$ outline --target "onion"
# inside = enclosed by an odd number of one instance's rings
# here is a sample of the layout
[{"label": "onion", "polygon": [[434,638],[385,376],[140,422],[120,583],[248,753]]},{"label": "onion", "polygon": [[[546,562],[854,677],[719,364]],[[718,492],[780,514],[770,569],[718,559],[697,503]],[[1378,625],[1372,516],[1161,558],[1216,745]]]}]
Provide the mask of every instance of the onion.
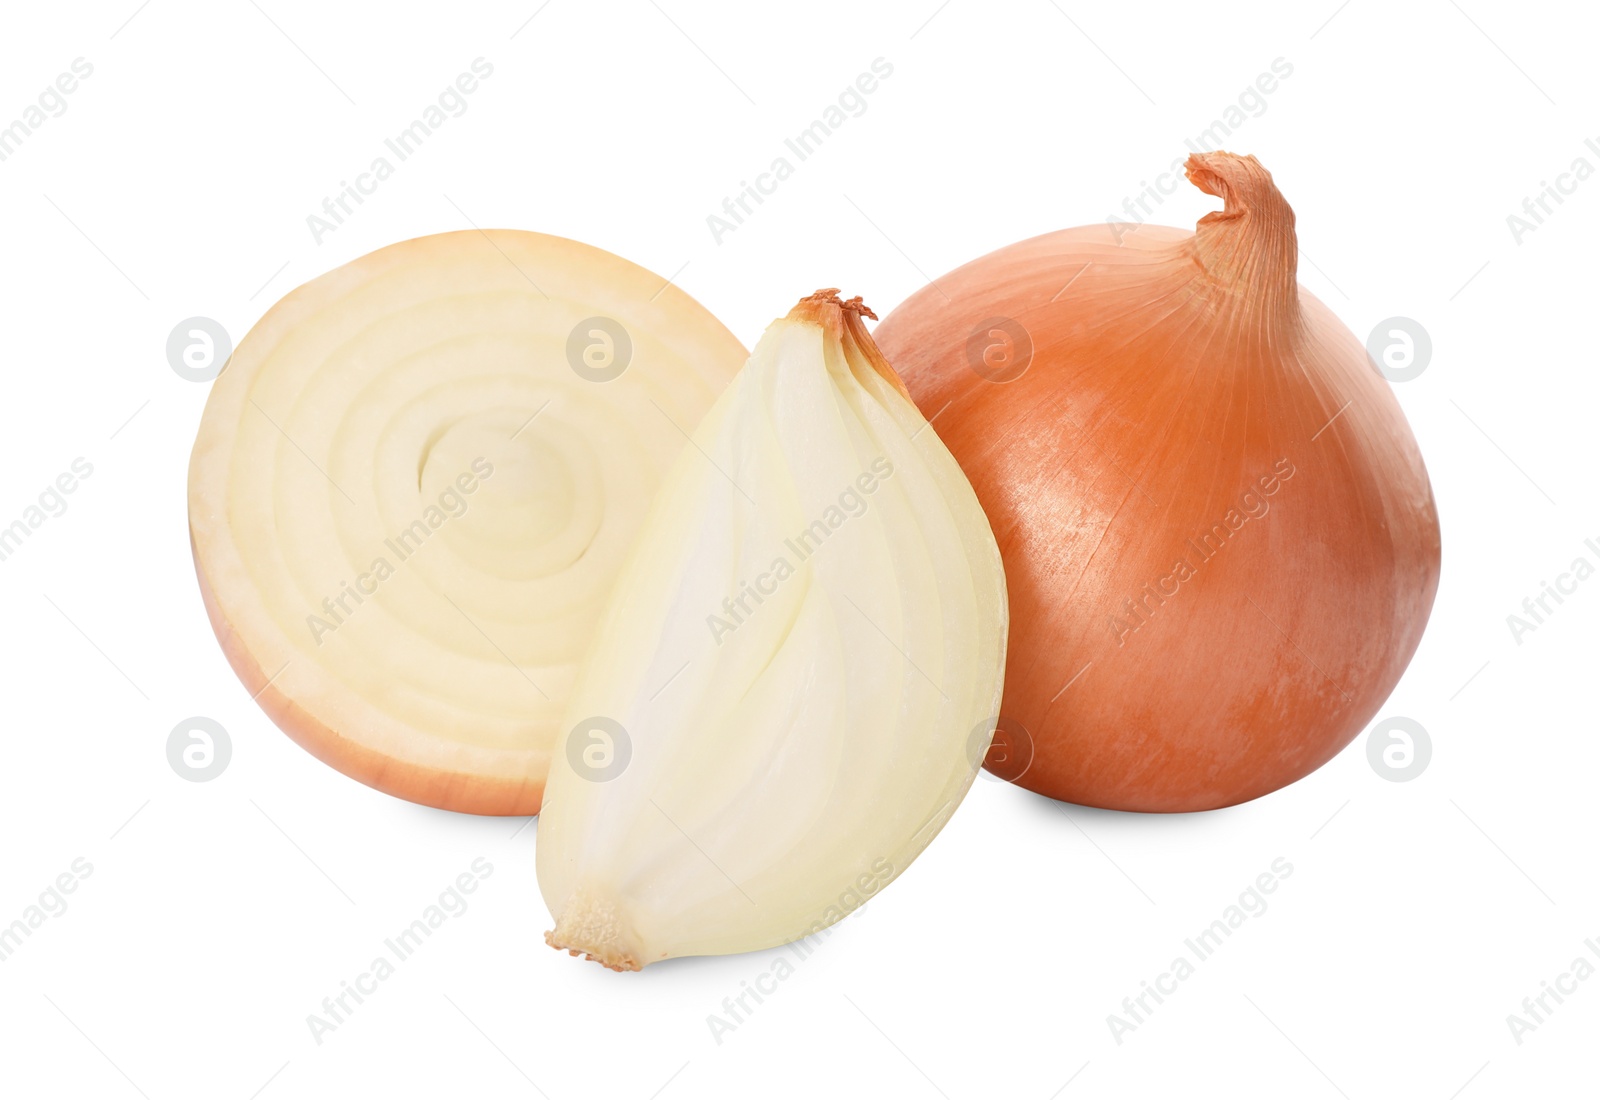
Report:
[{"label": "onion", "polygon": [[365,784],[427,805],[486,814],[532,814],[539,810],[549,753],[579,660],[666,466],[746,356],[736,339],[704,309],[667,281],[615,256],[577,242],[521,231],[465,231],[407,241],[369,254],[288,294],[243,339],[209,395],[190,466],[190,527],[199,582],[214,629],[236,673],[273,720],[311,753]]},{"label": "onion", "polygon": [[861,323],[862,306],[825,289],[773,323],[669,473],[584,664],[568,710],[566,748],[554,757],[537,843],[538,884],[556,922],[548,943],[624,971],[674,956],[733,953],[778,945],[819,931],[848,914],[900,874],[945,824],[976,776],[999,700],[1006,641],[1005,577],[990,527],[962,471],[911,402]]},{"label": "onion", "polygon": [[[1254,799],[1304,776],[1330,759],[1364,727],[1393,688],[1419,642],[1439,583],[1440,541],[1434,501],[1421,456],[1397,403],[1355,337],[1295,280],[1297,252],[1292,211],[1255,158],[1215,152],[1188,158],[1188,178],[1226,206],[1202,218],[1196,230],[1100,225],[1060,231],[1016,244],[969,263],[912,296],[881,324],[875,337],[968,475],[995,528],[1011,591],[1011,660],[1005,695],[1007,778],[1054,798],[1100,807],[1152,811],[1196,811]],[[1018,726],[1032,742],[1032,760],[1018,762]]]}]

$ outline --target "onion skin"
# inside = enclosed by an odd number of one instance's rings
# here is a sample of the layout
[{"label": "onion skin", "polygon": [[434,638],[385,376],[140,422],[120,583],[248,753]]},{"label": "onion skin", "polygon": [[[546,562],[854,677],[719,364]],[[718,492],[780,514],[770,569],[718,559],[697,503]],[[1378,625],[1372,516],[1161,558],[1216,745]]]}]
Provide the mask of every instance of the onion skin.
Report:
[{"label": "onion skin", "polygon": [[[1012,781],[1053,798],[1103,808],[1159,812],[1199,811],[1249,801],[1300,779],[1331,759],[1365,727],[1391,692],[1420,641],[1439,584],[1440,538],[1436,509],[1421,455],[1397,402],[1352,332],[1295,281],[1294,215],[1256,159],[1215,152],[1189,158],[1189,180],[1226,203],[1191,232],[1150,226],[1090,226],[1047,234],[976,259],[913,295],[878,326],[875,338],[970,479],[994,526],[1011,592],[1011,649],[1002,713],[1028,730],[1033,758]],[[998,382],[978,372],[988,321],[1016,321],[1032,346]],[[1222,523],[1216,549],[1194,542]]]}]

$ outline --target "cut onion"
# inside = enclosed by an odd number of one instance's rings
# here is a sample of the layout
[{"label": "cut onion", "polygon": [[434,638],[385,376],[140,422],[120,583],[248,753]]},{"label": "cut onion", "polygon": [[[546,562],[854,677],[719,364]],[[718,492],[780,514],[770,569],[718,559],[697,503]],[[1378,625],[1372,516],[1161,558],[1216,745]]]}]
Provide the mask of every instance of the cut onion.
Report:
[{"label": "cut onion", "polygon": [[999,550],[971,486],[864,330],[860,301],[841,302],[832,290],[818,292],[768,328],[743,371],[708,415],[671,471],[617,588],[568,710],[566,750],[555,753],[537,847],[539,883],[557,924],[547,942],[616,969],[635,969],[668,957],[753,951],[813,934],[846,915],[904,871],[955,811],[987,750],[1000,695],[1008,612]]},{"label": "cut onion", "polygon": [[189,468],[190,529],[199,582],[214,629],[236,673],[274,722],[310,752],[346,774],[390,794],[440,808],[487,814],[530,814],[539,811],[550,750],[581,657],[665,469],[746,356],[740,344],[711,314],[663,278],[597,248],[536,233],[497,230],[429,236],[381,249],[308,283],[281,300],[244,339],[211,390]]}]

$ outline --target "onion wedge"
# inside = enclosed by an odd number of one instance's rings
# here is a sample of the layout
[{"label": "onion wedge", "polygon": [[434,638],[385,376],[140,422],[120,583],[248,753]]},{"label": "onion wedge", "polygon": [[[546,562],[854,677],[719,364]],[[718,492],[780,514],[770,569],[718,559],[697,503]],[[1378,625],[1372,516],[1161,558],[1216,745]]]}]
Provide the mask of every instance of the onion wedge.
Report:
[{"label": "onion wedge", "polygon": [[622,577],[568,707],[565,749],[555,754],[536,847],[540,887],[556,923],[546,942],[624,971],[675,956],[742,952],[778,945],[822,930],[887,885],[921,852],[962,800],[987,749],[1000,699],[1007,625],[1005,580],[995,539],[968,481],[865,332],[862,305],[820,290],[770,326],[741,373],[707,416],[671,470]]}]

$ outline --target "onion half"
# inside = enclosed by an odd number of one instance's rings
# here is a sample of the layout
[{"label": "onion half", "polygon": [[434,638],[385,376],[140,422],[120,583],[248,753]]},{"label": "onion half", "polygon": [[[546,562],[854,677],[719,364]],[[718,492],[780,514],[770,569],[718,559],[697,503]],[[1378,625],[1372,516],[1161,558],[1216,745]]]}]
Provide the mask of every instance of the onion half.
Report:
[{"label": "onion half", "polygon": [[189,519],[196,569],[209,617],[231,665],[266,713],[305,749],[353,778],[399,797],[442,808],[488,814],[537,813],[552,743],[582,654],[666,467],[746,357],[738,341],[708,312],[666,280],[598,248],[535,233],[497,230],[428,236],[381,249],[299,287],[272,308],[241,343],[210,393],[189,468]]},{"label": "onion half", "polygon": [[1256,159],[1217,152],[1188,158],[1189,180],[1226,203],[1191,232],[1169,228],[1096,225],[1053,233],[1001,249],[936,280],[887,316],[875,337],[969,477],[995,528],[1011,591],[1011,650],[1003,713],[1024,732],[1009,728],[1005,777],[1054,798],[1113,809],[1199,811],[1260,797],[1317,769],[1358,734],[1390,693],[1419,643],[1439,581],[1440,537],[1433,497],[1420,453],[1398,404],[1356,337],[1297,282],[1293,212]]}]

